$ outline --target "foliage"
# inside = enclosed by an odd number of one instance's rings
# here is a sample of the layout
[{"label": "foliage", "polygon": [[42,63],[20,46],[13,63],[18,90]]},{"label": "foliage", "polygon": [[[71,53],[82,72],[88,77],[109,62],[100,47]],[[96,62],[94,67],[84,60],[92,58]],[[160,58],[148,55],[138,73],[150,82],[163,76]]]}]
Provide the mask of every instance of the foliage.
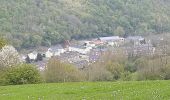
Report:
[{"label": "foliage", "polygon": [[113,77],[113,79],[117,80],[121,78],[121,73],[124,72],[124,68],[121,64],[117,63],[112,63],[114,62],[109,61],[106,66],[106,69],[110,72],[112,73]]},{"label": "foliage", "polygon": [[0,69],[3,68],[12,67],[14,65],[21,63],[21,61],[18,53],[14,47],[12,46],[7,46],[9,45],[5,46],[0,50]]},{"label": "foliage", "polygon": [[138,80],[168,80],[169,78],[170,68],[169,57],[165,56],[161,57],[143,57],[136,60],[135,64],[137,67],[137,71],[136,71],[138,75]]},{"label": "foliage", "polygon": [[21,65],[17,65],[11,68],[8,68],[8,69],[5,74],[5,77],[6,85],[8,84],[12,85],[23,84],[33,84],[42,82],[42,80],[39,72],[36,68],[35,66],[27,64],[19,64]]},{"label": "foliage", "polygon": [[144,56],[132,57],[128,57],[120,50],[118,50],[117,53],[108,52],[104,53],[100,60],[93,64],[91,64],[87,71],[88,80],[91,81],[103,81],[120,80],[124,81],[139,80],[169,80],[170,78],[170,57],[166,55],[157,55],[157,54],[150,56]]},{"label": "foliage", "polygon": [[83,80],[83,77],[79,70],[75,67],[69,64],[65,63],[63,63],[57,59],[53,58],[51,59],[50,59],[44,72],[44,75],[46,82],[70,82],[79,81]]},{"label": "foliage", "polygon": [[7,71],[4,70],[0,70],[0,85],[8,85],[6,84],[5,73]]},{"label": "foliage", "polygon": [[170,19],[169,14],[170,14],[169,10],[170,2],[167,0],[97,0],[99,1],[93,0],[33,0],[15,0],[11,1],[7,0],[1,0],[0,3],[1,4],[0,11],[0,34],[4,36],[13,44],[14,44],[17,49],[24,48],[30,48],[41,45],[49,46],[60,42],[64,39],[68,39],[75,38],[73,39],[90,38],[100,36],[118,35],[122,36],[133,35],[147,35],[150,33],[156,34],[170,32]]},{"label": "foliage", "polygon": [[[38,52],[36,61],[42,61],[43,59],[43,55],[39,53]],[[26,60],[29,61],[29,59]]]},{"label": "foliage", "polygon": [[0,49],[2,49],[7,43],[5,39],[1,38],[0,39]]},{"label": "foliage", "polygon": [[137,65],[135,65],[135,60],[131,61],[132,60],[128,60],[125,64],[125,70],[131,72],[132,73],[137,71]]},{"label": "foliage", "polygon": [[110,72],[103,67],[105,66],[99,65],[102,63],[98,63],[98,62],[94,64],[90,66],[89,66],[88,70],[86,72],[87,76],[87,80],[90,81],[111,81],[112,80],[112,76],[111,72]]},{"label": "foliage", "polygon": [[110,51],[109,51],[104,54],[103,55],[100,59],[100,60],[95,63],[90,65],[87,71],[89,81],[107,81],[120,80],[122,76],[123,73],[125,73],[125,69],[124,66],[125,66],[124,62],[127,60],[125,56],[122,52],[121,50],[118,50],[119,53],[115,54]]}]

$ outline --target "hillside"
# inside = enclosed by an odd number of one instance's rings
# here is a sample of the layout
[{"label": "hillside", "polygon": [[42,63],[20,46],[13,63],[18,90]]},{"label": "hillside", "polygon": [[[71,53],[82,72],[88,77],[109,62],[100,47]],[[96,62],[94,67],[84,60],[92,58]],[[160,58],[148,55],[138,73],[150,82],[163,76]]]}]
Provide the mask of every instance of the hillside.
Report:
[{"label": "hillside", "polygon": [[11,0],[0,0],[0,34],[9,40],[17,49],[34,47],[42,45],[49,46],[60,42],[64,39],[78,39],[95,37],[99,36],[118,35],[122,36],[133,35],[147,35],[150,33],[156,34],[161,33],[170,32],[170,7],[169,9],[170,4],[169,0]]},{"label": "hillside", "polygon": [[118,100],[122,99],[123,100],[169,100],[170,98],[170,86],[169,81],[146,81],[144,82],[106,82],[86,83],[63,83],[47,84],[31,85],[11,86],[1,86],[0,89],[0,98],[3,100],[27,100],[25,99],[32,100],[82,100],[109,100]]}]

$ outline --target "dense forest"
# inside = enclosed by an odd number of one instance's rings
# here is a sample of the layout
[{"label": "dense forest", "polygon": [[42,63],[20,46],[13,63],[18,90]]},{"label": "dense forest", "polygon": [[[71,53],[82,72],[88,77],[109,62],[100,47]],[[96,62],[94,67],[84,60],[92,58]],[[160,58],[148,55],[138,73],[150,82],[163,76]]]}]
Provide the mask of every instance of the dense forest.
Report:
[{"label": "dense forest", "polygon": [[170,0],[0,0],[0,35],[1,35],[8,40],[18,49],[25,48],[29,48],[43,45],[44,46],[49,46],[54,44],[59,43],[65,39],[79,39],[90,38],[99,36],[120,35],[118,36],[139,35],[144,35],[155,34],[166,33],[170,32]]}]

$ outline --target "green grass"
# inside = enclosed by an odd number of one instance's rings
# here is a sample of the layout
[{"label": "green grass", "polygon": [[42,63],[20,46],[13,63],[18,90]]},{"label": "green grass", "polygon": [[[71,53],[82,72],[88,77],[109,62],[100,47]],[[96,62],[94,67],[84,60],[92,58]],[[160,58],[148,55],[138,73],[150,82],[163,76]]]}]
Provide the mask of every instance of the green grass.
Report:
[{"label": "green grass", "polygon": [[66,83],[46,84],[29,85],[13,86],[1,86],[0,89],[0,100],[170,100],[170,81],[148,81],[144,82],[96,82],[92,83],[92,82],[72,83]]}]

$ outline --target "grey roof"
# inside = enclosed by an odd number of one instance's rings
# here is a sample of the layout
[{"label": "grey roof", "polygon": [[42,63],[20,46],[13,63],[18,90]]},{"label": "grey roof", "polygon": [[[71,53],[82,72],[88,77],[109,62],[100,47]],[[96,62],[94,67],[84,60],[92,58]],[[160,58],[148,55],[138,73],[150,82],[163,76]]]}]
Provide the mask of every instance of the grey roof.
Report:
[{"label": "grey roof", "polygon": [[54,45],[56,46],[52,46],[48,49],[51,49],[52,52],[56,52],[58,49],[62,49],[64,48],[60,45]]},{"label": "grey roof", "polygon": [[112,36],[110,37],[100,37],[100,40],[105,41],[117,40],[121,37],[117,36]]},{"label": "grey roof", "polygon": [[132,40],[141,40],[145,39],[141,36],[130,36],[128,37],[127,38],[127,39]]}]

